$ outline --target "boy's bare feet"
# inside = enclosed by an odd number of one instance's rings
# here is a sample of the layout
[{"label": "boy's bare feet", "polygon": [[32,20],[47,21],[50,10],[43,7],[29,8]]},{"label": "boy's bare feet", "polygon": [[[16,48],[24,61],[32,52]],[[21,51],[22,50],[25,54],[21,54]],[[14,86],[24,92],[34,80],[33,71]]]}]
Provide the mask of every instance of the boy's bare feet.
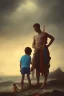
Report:
[{"label": "boy's bare feet", "polygon": [[27,86],[27,88],[31,88],[32,85],[31,84]]}]

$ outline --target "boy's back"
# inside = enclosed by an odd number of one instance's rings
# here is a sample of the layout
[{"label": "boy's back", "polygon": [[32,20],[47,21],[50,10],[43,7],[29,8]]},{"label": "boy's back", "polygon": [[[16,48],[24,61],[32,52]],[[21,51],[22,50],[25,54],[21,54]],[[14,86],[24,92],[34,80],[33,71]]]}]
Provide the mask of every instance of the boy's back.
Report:
[{"label": "boy's back", "polygon": [[23,55],[20,60],[22,68],[25,67],[30,67],[31,59],[32,58],[28,55]]},{"label": "boy's back", "polygon": [[27,75],[27,80],[28,78],[29,87],[31,85],[30,74],[30,69],[31,59],[30,54],[31,56],[32,49],[30,47],[26,47],[25,50],[25,55],[22,56],[20,60],[20,71],[22,75],[21,84],[21,89],[23,89],[24,81],[24,77],[26,73]]}]

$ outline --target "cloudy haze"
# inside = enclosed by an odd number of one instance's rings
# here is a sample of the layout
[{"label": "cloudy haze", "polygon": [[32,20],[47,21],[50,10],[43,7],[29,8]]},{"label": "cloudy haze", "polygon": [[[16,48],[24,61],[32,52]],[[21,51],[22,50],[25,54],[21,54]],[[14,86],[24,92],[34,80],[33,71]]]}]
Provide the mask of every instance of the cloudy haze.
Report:
[{"label": "cloudy haze", "polygon": [[30,46],[31,47],[33,36],[36,34],[33,29],[33,24],[37,22],[41,24],[41,28],[43,31],[43,25],[46,25],[46,31],[50,34],[54,36],[55,40],[53,44],[49,48],[52,59],[51,60],[51,64],[50,71],[57,68],[57,67],[61,67],[61,68],[64,72],[64,50],[64,17],[64,0],[0,0],[0,74],[9,75],[18,75],[20,74],[19,69],[19,62],[20,58],[24,53],[24,49],[26,46]]}]

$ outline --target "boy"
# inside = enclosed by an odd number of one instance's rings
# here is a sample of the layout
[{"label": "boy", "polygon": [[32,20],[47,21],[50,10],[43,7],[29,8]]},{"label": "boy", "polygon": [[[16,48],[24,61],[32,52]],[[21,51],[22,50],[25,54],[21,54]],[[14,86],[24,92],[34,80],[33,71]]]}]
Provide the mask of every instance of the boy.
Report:
[{"label": "boy", "polygon": [[28,83],[29,83],[28,87],[32,86],[31,85],[30,74],[30,69],[31,59],[30,54],[31,56],[32,49],[30,47],[26,47],[25,50],[25,55],[22,56],[20,60],[20,71],[22,75],[21,86],[22,90],[23,89],[24,81],[24,77],[26,73],[27,75]]}]

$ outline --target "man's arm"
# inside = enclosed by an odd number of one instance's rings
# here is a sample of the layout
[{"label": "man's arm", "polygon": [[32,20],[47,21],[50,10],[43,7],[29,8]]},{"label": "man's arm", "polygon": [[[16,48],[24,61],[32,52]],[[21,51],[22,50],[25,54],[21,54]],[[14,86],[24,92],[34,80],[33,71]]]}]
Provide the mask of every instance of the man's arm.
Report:
[{"label": "man's arm", "polygon": [[35,48],[35,38],[33,36],[33,39],[32,48],[36,49]]},{"label": "man's arm", "polygon": [[46,32],[47,38],[50,38],[50,41],[48,45],[47,44],[48,47],[53,43],[54,39],[55,38],[51,35],[47,33]]},{"label": "man's arm", "polygon": [[30,64],[32,65],[31,55],[30,58]]}]

